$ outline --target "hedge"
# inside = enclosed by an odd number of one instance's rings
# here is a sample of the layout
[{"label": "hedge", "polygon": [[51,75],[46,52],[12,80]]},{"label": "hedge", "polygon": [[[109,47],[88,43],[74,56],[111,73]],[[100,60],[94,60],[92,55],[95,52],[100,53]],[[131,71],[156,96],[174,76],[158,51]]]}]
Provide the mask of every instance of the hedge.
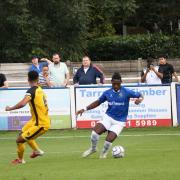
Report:
[{"label": "hedge", "polygon": [[163,54],[169,57],[174,58],[180,57],[180,35],[175,35],[169,36],[161,34],[148,34],[146,35],[138,35],[118,36],[114,36],[99,38],[92,40],[91,39],[88,43],[88,52],[90,56],[93,60],[123,60],[134,59],[152,57],[156,58],[159,54]]}]

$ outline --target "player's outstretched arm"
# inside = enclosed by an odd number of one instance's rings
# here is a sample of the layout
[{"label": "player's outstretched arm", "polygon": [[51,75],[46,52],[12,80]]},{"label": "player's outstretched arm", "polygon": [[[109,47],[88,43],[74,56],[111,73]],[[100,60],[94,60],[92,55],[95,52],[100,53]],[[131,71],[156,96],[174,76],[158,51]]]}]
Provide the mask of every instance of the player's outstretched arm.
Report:
[{"label": "player's outstretched arm", "polygon": [[9,111],[22,108],[30,101],[30,98],[27,96],[25,96],[20,102],[15,105],[11,107],[10,106],[6,106],[5,110],[8,111]]},{"label": "player's outstretched arm", "polygon": [[83,112],[84,114],[84,111],[93,109],[100,105],[101,104],[99,100],[97,100],[95,101],[89,105],[84,109],[82,109],[76,112],[76,115],[80,115],[78,114],[82,115]]}]

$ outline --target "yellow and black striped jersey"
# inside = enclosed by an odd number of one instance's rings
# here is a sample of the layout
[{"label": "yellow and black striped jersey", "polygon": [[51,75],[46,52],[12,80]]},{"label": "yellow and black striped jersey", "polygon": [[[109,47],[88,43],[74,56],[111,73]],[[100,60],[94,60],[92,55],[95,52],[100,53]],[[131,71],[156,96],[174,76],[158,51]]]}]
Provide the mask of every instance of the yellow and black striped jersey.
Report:
[{"label": "yellow and black striped jersey", "polygon": [[29,106],[30,104],[30,109],[32,117],[31,119],[34,124],[34,125],[39,126],[43,126],[50,127],[50,119],[48,113],[48,108],[46,96],[41,87],[39,86],[34,86],[27,90],[26,95],[29,99],[30,97]]}]

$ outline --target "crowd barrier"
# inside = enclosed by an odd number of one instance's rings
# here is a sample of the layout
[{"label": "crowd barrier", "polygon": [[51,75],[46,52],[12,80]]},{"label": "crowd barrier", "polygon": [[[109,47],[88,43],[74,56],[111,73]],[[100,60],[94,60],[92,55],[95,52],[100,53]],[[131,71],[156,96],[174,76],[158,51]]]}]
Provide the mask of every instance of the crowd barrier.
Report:
[{"label": "crowd barrier", "polygon": [[[81,116],[76,117],[75,112],[80,109],[84,108],[92,102],[96,100],[103,92],[111,87],[111,85],[96,86],[82,86],[76,87],[72,86],[65,88],[52,88],[44,89],[48,99],[49,113],[51,120],[51,129],[81,128],[90,128],[94,127],[97,122],[103,119],[103,115],[108,107],[107,103],[104,103],[95,109],[87,111]],[[170,85],[144,85],[136,83],[137,84],[124,84],[124,86],[135,91],[141,92],[145,97],[143,102],[139,105],[134,105],[134,99],[130,99],[130,105],[128,117],[126,127],[141,127],[164,126],[177,126],[180,122],[180,84],[173,83]],[[10,112],[6,112],[5,109],[6,105],[14,105],[22,99],[26,92],[28,88],[11,88],[7,89],[0,89],[0,130],[17,130],[21,129],[24,124],[30,119],[30,113],[28,105],[21,109],[15,110]]]}]

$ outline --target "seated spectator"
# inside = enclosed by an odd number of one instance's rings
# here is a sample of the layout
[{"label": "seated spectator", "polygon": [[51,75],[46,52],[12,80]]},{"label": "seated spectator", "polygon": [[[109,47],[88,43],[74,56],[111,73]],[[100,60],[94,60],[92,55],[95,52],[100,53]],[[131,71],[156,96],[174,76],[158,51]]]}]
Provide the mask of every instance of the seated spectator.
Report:
[{"label": "seated spectator", "polygon": [[33,56],[32,59],[32,64],[29,69],[29,71],[35,71],[39,73],[42,72],[42,69],[44,65],[47,65],[51,63],[51,61],[47,60],[49,59],[43,58],[40,60],[45,62],[39,62],[39,60],[37,56]]},{"label": "seated spectator", "polygon": [[171,83],[172,81],[172,76],[174,76],[177,82],[180,82],[180,81],[175,71],[173,66],[171,64],[167,63],[167,61],[166,57],[162,55],[163,56],[159,56],[159,73],[160,71],[163,75],[163,77],[161,81],[162,81],[162,84]]},{"label": "seated spectator", "polygon": [[104,84],[104,76],[102,72],[103,71],[101,71],[96,67],[94,67],[91,63],[91,61],[89,57],[88,56],[84,56],[82,60],[82,64],[81,68],[78,69],[73,79],[74,84],[84,85],[91,84],[97,84],[96,78],[99,77],[100,79],[100,83],[103,84]]},{"label": "seated spectator", "polygon": [[0,88],[8,88],[8,82],[5,75],[1,73],[0,74]]},{"label": "seated spectator", "polygon": [[69,71],[66,64],[64,62],[60,62],[61,58],[59,54],[55,53],[52,58],[53,61],[54,62],[49,65],[49,70],[50,76],[52,81],[51,81],[53,86],[56,87],[66,87],[69,82]]},{"label": "seated spectator", "polygon": [[38,84],[42,87],[51,87],[52,85],[50,81],[49,72],[49,70],[48,65],[44,65],[42,69],[42,71],[43,72],[39,73],[39,80]]},{"label": "seated spectator", "polygon": [[147,59],[147,67],[144,68],[141,73],[141,81],[142,83],[153,84],[161,84],[161,80],[163,77],[162,73],[158,72],[159,66],[154,65],[154,60],[152,58],[148,58],[150,59]]}]

